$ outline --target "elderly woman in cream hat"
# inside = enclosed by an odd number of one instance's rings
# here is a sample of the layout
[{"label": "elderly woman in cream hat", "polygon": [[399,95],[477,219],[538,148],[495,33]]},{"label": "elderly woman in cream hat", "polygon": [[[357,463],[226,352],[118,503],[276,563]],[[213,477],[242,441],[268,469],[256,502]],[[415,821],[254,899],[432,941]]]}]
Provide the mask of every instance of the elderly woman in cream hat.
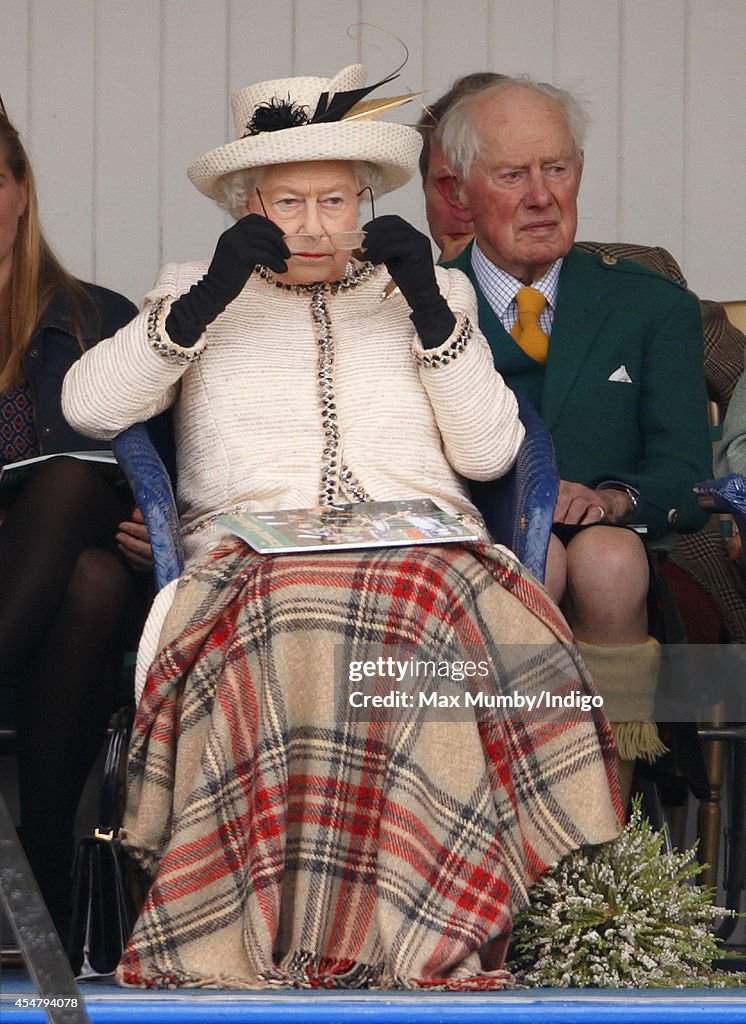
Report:
[{"label": "elderly woman in cream hat", "polygon": [[[399,217],[375,217],[360,230],[357,221],[365,192],[381,195],[403,184],[416,169],[420,141],[415,129],[374,119],[362,68],[353,65],[332,79],[302,78],[261,83],[235,95],[236,140],[205,155],[188,169],[192,183],[239,218],[219,239],[212,261],[165,266],[139,317],[80,359],[65,381],[65,412],[78,429],[104,438],[172,406],[177,440],[178,500],[187,557],[186,572],[160,603],[168,605],[139,707],[131,756],[125,841],[154,880],[117,974],[123,983],[151,986],[500,987],[511,979],[502,966],[513,914],[544,867],[580,844],[605,841],[617,833],[619,808],[608,728],[600,712],[552,711],[515,723],[489,711],[461,710],[449,717],[404,701],[395,711],[366,715],[350,703],[348,679],[361,694],[398,692],[392,671],[430,664],[463,700],[465,676],[489,670],[491,687],[591,691],[563,621],[544,592],[507,551],[490,545],[463,478],[493,479],[510,469],[523,436],[514,398],[494,369],[470,284],[458,271],[434,269],[427,239]],[[473,524],[482,543],[261,556],[227,533],[218,514],[424,497]]]}]

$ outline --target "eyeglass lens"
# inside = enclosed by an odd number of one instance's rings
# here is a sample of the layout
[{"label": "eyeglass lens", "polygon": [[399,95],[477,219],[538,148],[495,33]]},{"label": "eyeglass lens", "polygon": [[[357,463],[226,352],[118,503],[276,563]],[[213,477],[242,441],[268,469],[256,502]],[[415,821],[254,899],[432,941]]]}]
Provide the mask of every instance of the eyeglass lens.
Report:
[{"label": "eyeglass lens", "polygon": [[[284,240],[292,254],[298,254],[312,248],[322,239],[327,238],[333,249],[353,251],[363,244],[366,236],[364,231],[360,230],[339,232],[328,235],[316,235],[304,233],[288,233],[283,236]],[[371,219],[375,219],[375,209],[372,188],[366,185],[355,197],[360,198],[366,191],[371,205],[372,215]],[[269,219],[260,190],[257,187],[256,191],[265,216]]]}]

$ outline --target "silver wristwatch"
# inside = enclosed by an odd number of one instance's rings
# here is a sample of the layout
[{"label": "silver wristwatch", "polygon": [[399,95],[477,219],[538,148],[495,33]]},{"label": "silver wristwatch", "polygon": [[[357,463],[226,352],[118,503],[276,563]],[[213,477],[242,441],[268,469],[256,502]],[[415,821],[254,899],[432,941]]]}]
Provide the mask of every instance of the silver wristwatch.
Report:
[{"label": "silver wristwatch", "polygon": [[630,503],[628,510],[618,525],[627,525],[632,522],[635,518],[639,503],[639,499],[640,495],[638,490],[622,481],[611,480],[613,481],[604,481],[596,486],[595,490],[617,490],[626,493]]}]

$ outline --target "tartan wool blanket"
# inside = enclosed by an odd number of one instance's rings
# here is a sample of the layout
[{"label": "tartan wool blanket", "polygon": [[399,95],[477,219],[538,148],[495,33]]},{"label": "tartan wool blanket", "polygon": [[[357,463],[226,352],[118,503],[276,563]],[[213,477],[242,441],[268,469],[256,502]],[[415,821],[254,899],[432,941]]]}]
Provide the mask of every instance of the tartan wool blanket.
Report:
[{"label": "tartan wool blanket", "polygon": [[[363,649],[402,649],[426,658],[456,658],[459,651],[479,649],[500,661],[504,650],[525,650],[526,659],[494,685],[506,689],[563,686],[596,693],[565,625],[546,593],[504,549],[456,545],[268,557],[256,555],[237,540],[225,544],[182,578],[137,713],[130,755],[124,842],[155,878],[116,975],[122,984],[156,987],[185,986],[255,988],[275,986],[501,988],[513,981],[503,966],[514,912],[526,903],[528,888],[553,862],[580,845],[604,842],[618,834],[621,814],[611,735],[602,712],[573,710],[515,717],[481,709],[446,714],[430,708],[371,714],[351,708],[343,667]],[[359,692],[381,683],[367,679],[353,687]]]}]

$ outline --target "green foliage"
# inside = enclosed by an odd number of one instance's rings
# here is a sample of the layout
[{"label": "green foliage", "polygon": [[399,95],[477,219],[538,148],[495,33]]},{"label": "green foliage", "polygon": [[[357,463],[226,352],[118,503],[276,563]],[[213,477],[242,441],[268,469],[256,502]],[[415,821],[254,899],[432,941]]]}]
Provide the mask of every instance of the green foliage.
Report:
[{"label": "green foliage", "polygon": [[552,868],[531,890],[529,906],[516,916],[509,967],[522,985],[550,987],[716,987],[744,984],[745,977],[712,970],[713,959],[724,956],[712,928],[713,917],[726,913],[712,905],[713,891],[692,883],[699,868],[691,850],[664,852],[662,835],[653,829],[636,802],[627,828],[614,840],[604,845],[577,850]]}]

